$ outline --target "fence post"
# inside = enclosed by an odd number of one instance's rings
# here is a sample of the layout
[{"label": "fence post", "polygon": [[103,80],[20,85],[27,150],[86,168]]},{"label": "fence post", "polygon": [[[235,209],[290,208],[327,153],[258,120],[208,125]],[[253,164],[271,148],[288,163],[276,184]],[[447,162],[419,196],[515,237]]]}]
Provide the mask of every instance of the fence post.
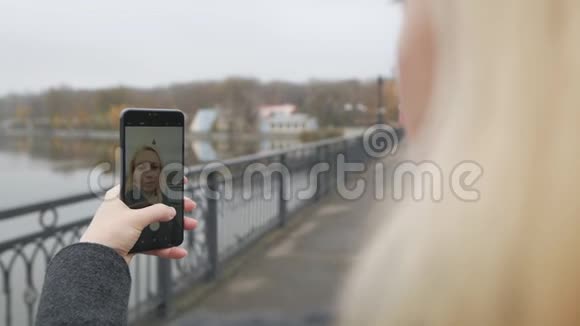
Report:
[{"label": "fence post", "polygon": [[217,277],[219,270],[219,259],[218,236],[218,199],[216,195],[219,191],[219,183],[217,173],[209,173],[208,180],[208,187],[210,191],[214,192],[214,194],[208,196],[208,206],[206,224],[206,238],[208,249],[208,253],[209,269],[207,275],[207,280],[210,281]]},{"label": "fence post", "polygon": [[323,155],[323,161],[327,163],[329,167],[328,171],[324,173],[325,177],[324,178],[324,195],[328,195],[330,191],[333,174],[333,170],[332,155],[329,155],[330,151],[330,144],[329,146],[328,144],[324,146]]},{"label": "fence post", "polygon": [[157,269],[158,267],[158,291],[160,302],[157,308],[157,316],[162,319],[165,319],[169,316],[171,304],[170,305],[171,297],[171,262],[167,259],[161,258],[157,258],[158,260]]},{"label": "fence post", "polygon": [[[279,226],[282,227],[286,226],[287,220],[287,204],[286,195],[287,197],[286,190],[286,182],[293,182],[290,180],[285,180],[285,176],[281,173],[279,173],[279,187],[278,191],[279,195]],[[286,167],[286,154],[281,154],[279,159],[281,164]],[[292,178],[292,173],[289,167],[287,171],[290,171],[290,178]]]},{"label": "fence post", "polygon": [[370,156],[366,153],[364,145],[365,140],[364,139],[362,136],[359,136],[356,143],[358,144],[358,151],[360,156],[360,160],[363,162],[365,162],[369,160],[370,158]]},{"label": "fence post", "polygon": [[[319,174],[317,174],[316,179],[316,191],[314,195],[314,200],[318,202],[323,194],[323,175]],[[323,145],[316,147],[316,158],[314,161],[314,165],[309,168],[311,168],[315,165],[319,163],[324,161],[324,145]]]},{"label": "fence post", "polygon": [[[342,141],[343,145],[343,152],[345,163],[348,162],[349,162],[350,155],[349,154],[349,148],[348,139],[346,139]],[[345,172],[347,171],[342,171],[340,172],[344,174],[344,182],[347,183],[348,183],[348,179],[349,175]]]},{"label": "fence post", "polygon": [[338,159],[338,151],[336,147],[336,144],[331,144],[333,145],[329,145],[330,155],[329,154],[330,160],[329,182],[331,189],[335,190],[334,189],[337,181],[338,175],[337,169]]}]

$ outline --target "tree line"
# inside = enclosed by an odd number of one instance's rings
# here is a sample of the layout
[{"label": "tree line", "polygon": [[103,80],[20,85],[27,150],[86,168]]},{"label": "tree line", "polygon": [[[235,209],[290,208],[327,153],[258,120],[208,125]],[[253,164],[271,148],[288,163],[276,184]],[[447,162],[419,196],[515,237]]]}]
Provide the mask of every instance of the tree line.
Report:
[{"label": "tree line", "polygon": [[[272,105],[289,103],[296,105],[299,111],[309,114],[317,118],[322,127],[362,126],[371,124],[376,120],[377,108],[379,99],[376,80],[311,81],[302,83],[280,81],[264,82],[248,78],[229,78],[221,81],[204,81],[172,84],[166,87],[145,88],[136,88],[123,86],[93,90],[84,90],[65,87],[53,88],[39,94],[9,95],[0,98],[0,120],[11,120],[15,126],[33,126],[37,128],[67,128],[116,129],[118,125],[120,111],[127,107],[178,108],[184,111],[191,120],[197,109],[218,107],[224,109],[240,127],[238,129],[254,130],[258,118],[257,108],[263,105]],[[395,81],[387,79],[383,88],[383,102],[386,109],[386,121],[396,121],[398,117],[398,100]]]}]

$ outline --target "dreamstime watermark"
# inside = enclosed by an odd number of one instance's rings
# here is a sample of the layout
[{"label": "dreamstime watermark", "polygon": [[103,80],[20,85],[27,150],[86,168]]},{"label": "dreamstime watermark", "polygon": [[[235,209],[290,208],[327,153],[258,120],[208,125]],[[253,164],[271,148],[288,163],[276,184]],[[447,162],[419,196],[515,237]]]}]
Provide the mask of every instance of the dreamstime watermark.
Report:
[{"label": "dreamstime watermark", "polygon": [[[397,155],[400,146],[401,136],[400,131],[388,125],[375,125],[365,131],[362,137],[320,145],[319,149],[330,155],[320,160],[319,150],[310,151],[311,155],[304,158],[307,162],[296,169],[296,158],[292,158],[293,152],[289,151],[285,156],[273,156],[247,163],[241,170],[236,166],[215,162],[204,165],[193,173],[184,172],[194,180],[188,180],[207,198],[221,200],[232,200],[236,197],[246,201],[255,200],[257,195],[262,200],[282,199],[287,201],[294,200],[308,200],[316,198],[329,190],[333,190],[345,200],[355,200],[367,195],[370,190],[375,200],[386,199],[388,191],[393,201],[402,201],[410,196],[412,200],[439,202],[443,200],[446,185],[457,199],[468,202],[478,201],[481,197],[476,185],[485,171],[476,161],[466,160],[457,163],[450,171],[446,171],[433,161],[414,162],[410,161],[391,162],[385,158]],[[153,183],[153,187],[158,186],[164,197],[173,200],[179,200],[181,195],[180,187],[184,168],[179,164],[174,163],[164,165],[159,173],[155,174],[158,183]],[[102,181],[105,175],[117,180],[121,174],[121,165],[106,162],[97,165],[89,173],[89,188],[96,194],[103,193],[105,188]],[[147,178],[147,183],[151,188],[150,172],[143,169],[139,171],[132,171],[133,177],[129,183]],[[142,188],[133,189],[133,196],[139,196]],[[337,150],[334,145],[344,146]],[[119,157],[119,149],[115,157]]]}]

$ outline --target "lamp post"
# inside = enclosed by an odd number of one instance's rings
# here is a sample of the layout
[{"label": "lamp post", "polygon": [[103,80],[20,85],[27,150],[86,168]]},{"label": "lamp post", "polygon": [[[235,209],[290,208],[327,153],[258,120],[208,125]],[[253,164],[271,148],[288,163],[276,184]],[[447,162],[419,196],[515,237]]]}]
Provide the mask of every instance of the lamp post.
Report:
[{"label": "lamp post", "polygon": [[378,89],[377,90],[378,97],[377,112],[377,124],[384,124],[385,122],[385,118],[384,118],[386,110],[385,110],[383,102],[384,97],[383,96],[383,90],[384,80],[382,76],[378,77],[377,85]]}]

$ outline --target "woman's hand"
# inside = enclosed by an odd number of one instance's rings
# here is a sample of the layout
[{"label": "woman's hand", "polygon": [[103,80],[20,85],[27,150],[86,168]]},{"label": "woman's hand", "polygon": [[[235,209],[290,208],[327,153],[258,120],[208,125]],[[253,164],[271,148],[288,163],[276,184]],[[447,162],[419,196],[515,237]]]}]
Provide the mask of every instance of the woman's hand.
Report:
[{"label": "woman's hand", "polygon": [[[150,224],[157,222],[166,222],[171,220],[175,216],[176,212],[174,208],[161,204],[157,204],[141,209],[131,209],[122,202],[119,197],[120,186],[116,186],[108,191],[105,196],[105,200],[98,209],[90,224],[80,240],[82,242],[97,243],[111,248],[124,258],[128,264],[134,254],[128,253],[137,241],[143,229]],[[181,259],[187,255],[187,251],[179,246],[170,248],[151,251],[146,253],[164,258],[177,259]],[[184,226],[185,230],[191,230],[196,227],[197,221],[188,217],[184,217]],[[195,202],[188,198],[184,198],[184,210],[187,212],[192,211],[196,206]]]}]

